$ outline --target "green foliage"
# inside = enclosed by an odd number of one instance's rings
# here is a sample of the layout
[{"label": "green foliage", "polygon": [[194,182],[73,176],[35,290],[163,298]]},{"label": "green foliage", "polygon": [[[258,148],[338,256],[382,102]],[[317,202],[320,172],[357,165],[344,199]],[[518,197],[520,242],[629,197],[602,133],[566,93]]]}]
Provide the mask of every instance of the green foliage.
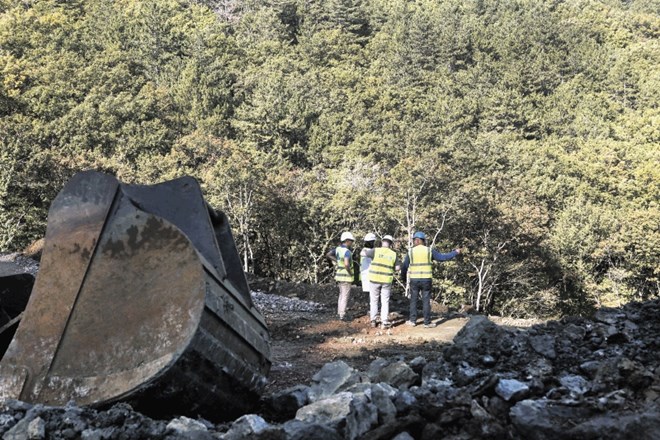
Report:
[{"label": "green foliage", "polygon": [[441,251],[464,246],[464,256],[435,267],[435,294],[451,307],[470,302],[481,311],[522,316],[553,316],[660,296],[660,45],[660,20],[656,0],[555,2],[532,0],[462,2],[458,0],[268,0],[216,1],[152,0],[0,1],[0,249],[17,250],[44,234],[48,206],[65,181],[78,170],[95,167],[130,182],[151,183],[188,174],[200,180],[209,202],[228,213],[245,267],[256,274],[321,283],[331,279],[331,269],[322,257],[344,230],[395,235],[402,256],[414,230],[427,231]]}]

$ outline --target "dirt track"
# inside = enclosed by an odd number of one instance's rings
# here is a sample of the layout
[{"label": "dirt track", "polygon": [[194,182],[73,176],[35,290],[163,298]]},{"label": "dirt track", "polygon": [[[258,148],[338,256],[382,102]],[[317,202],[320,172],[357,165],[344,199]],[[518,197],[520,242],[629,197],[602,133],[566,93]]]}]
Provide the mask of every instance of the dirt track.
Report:
[{"label": "dirt track", "polygon": [[[449,343],[469,319],[466,315],[451,312],[438,304],[434,304],[433,320],[438,326],[434,328],[425,328],[421,324],[421,309],[418,313],[418,324],[415,328],[404,324],[408,314],[408,299],[400,292],[394,293],[390,305],[390,318],[394,326],[387,330],[371,327],[368,315],[369,301],[368,296],[355,286],[352,291],[349,306],[350,322],[338,321],[336,314],[337,288],[332,285],[293,285],[282,283],[270,294],[298,300],[312,301],[322,305],[321,310],[309,312],[263,311],[271,333],[273,362],[266,394],[281,390],[297,384],[309,384],[312,377],[324,364],[336,360],[342,360],[358,370],[366,371],[370,363],[378,357],[397,357],[409,361],[420,355],[430,360],[435,358],[441,346]],[[528,321],[504,322],[500,319],[493,318],[498,324],[514,324],[518,326],[527,326],[537,322]]]}]

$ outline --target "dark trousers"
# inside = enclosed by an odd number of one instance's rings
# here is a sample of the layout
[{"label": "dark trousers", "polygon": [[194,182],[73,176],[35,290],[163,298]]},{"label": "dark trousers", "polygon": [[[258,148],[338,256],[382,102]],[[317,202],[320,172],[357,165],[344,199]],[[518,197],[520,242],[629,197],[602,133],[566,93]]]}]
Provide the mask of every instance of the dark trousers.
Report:
[{"label": "dark trousers", "polygon": [[420,290],[422,294],[422,305],[425,325],[431,323],[430,311],[430,303],[432,280],[430,279],[411,279],[410,282],[411,293],[410,300],[410,321],[415,322],[417,318],[417,300]]}]

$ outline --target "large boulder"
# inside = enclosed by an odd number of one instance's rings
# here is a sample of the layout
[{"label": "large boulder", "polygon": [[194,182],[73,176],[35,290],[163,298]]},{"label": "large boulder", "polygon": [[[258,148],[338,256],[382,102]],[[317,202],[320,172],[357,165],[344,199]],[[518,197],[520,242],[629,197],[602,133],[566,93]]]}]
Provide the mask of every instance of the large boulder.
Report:
[{"label": "large boulder", "polygon": [[377,381],[387,383],[396,388],[404,389],[408,388],[414,384],[419,380],[419,376],[414,372],[412,368],[402,361],[398,361],[390,364],[381,369],[377,377]]},{"label": "large boulder", "polygon": [[365,382],[369,382],[367,375],[359,372],[342,361],[336,361],[324,365],[312,378],[313,382],[308,393],[309,401],[314,402],[323,399],[348,388],[358,383]]},{"label": "large boulder", "polygon": [[571,406],[557,402],[545,400],[524,400],[519,402],[510,409],[510,418],[515,428],[525,439],[534,440],[553,440],[559,438],[565,438],[565,434],[576,424],[588,419],[593,414],[593,410],[583,407]]},{"label": "large boulder", "polygon": [[310,423],[319,423],[327,426],[337,431],[343,438],[352,440],[360,436],[368,431],[378,423],[378,411],[374,404],[368,402],[365,396],[357,396],[348,392],[341,392],[325,399],[314,402],[298,410],[295,419]]}]

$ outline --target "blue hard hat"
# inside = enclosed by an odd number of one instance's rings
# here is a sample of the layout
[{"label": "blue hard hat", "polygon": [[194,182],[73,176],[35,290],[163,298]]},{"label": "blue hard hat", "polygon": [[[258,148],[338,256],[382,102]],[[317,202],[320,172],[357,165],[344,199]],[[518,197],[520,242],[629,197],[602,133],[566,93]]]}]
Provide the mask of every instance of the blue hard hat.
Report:
[{"label": "blue hard hat", "polygon": [[419,231],[414,233],[413,238],[418,238],[424,240],[426,240],[426,235],[422,232]]}]

